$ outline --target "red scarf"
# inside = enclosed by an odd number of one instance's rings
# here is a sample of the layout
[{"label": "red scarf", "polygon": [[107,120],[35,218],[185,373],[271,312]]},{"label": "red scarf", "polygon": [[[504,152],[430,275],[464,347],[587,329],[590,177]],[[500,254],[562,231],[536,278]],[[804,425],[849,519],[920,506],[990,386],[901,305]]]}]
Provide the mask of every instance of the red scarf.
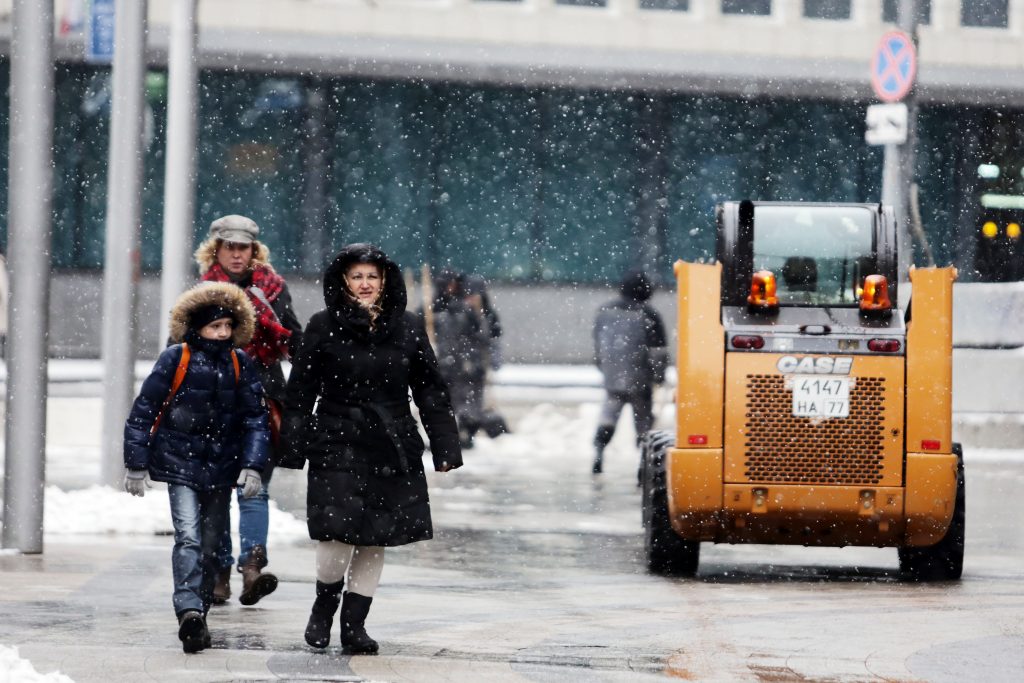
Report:
[{"label": "red scarf", "polygon": [[[265,366],[269,368],[281,360],[289,357],[288,342],[293,332],[283,326],[274,311],[252,292],[251,288],[245,290],[256,312],[255,330],[252,340],[242,349],[251,357],[255,358]],[[278,298],[284,287],[284,279],[267,266],[257,266],[252,272],[252,288],[261,289],[267,300],[272,303]],[[202,281],[234,282],[217,262],[203,275]]]}]

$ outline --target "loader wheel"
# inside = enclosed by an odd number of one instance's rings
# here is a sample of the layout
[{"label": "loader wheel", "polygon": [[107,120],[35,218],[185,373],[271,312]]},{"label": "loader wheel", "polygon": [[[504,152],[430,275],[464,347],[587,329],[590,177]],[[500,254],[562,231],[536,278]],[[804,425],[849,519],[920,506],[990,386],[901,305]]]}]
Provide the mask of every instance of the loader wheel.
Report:
[{"label": "loader wheel", "polygon": [[958,456],[957,469],[957,490],[953,516],[946,534],[937,544],[925,547],[903,547],[898,549],[901,577],[912,581],[944,581],[960,579],[962,574],[965,538],[965,481],[962,448],[960,444],[953,444],[953,452]]},{"label": "loader wheel", "polygon": [[680,538],[672,528],[668,517],[665,457],[673,441],[672,433],[661,431],[648,432],[643,444],[641,469],[643,500],[642,508],[646,559],[647,567],[650,572],[661,575],[693,577],[698,569],[700,541],[687,541]]}]

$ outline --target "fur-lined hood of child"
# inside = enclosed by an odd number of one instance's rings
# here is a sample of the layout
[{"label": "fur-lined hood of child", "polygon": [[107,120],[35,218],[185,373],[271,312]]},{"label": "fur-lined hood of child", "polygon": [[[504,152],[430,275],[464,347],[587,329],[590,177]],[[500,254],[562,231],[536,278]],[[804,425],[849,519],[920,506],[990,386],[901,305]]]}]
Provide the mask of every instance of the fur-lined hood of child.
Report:
[{"label": "fur-lined hood of child", "polygon": [[176,301],[170,313],[169,336],[172,342],[179,343],[185,341],[190,328],[190,320],[193,313],[202,308],[213,305],[233,311],[236,323],[232,338],[232,346],[238,348],[244,347],[252,339],[255,329],[255,312],[244,290],[232,284],[215,282],[204,282],[184,292]]}]

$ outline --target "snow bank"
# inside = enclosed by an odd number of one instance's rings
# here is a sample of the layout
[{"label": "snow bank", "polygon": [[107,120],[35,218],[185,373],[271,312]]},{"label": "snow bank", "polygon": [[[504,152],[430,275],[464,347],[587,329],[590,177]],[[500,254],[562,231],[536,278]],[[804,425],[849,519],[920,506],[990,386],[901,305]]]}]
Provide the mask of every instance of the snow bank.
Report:
[{"label": "snow bank", "polygon": [[41,674],[37,672],[29,661],[21,658],[16,647],[0,645],[0,683],[73,683],[72,679],[56,671],[48,674]]},{"label": "snow bank", "polygon": [[[143,497],[133,497],[120,490],[97,486],[67,492],[51,485],[46,489],[44,513],[47,533],[61,535],[88,534],[137,535],[169,535],[173,532],[166,486],[156,485]],[[306,523],[279,509],[275,501],[270,501],[270,540],[288,543],[308,538]],[[237,519],[237,507],[233,512],[233,519]],[[232,506],[237,506],[233,499]]]}]

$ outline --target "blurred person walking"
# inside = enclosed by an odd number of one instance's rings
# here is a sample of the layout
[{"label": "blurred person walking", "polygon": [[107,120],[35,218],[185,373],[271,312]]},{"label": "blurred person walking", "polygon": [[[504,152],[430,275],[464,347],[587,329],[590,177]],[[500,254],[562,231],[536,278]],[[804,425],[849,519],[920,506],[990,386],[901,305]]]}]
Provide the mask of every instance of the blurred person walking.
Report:
[{"label": "blurred person walking", "polygon": [[620,414],[627,403],[632,407],[637,445],[653,424],[653,387],[663,381],[668,359],[664,326],[658,313],[646,303],[654,290],[645,272],[631,271],[624,276],[620,288],[620,296],[599,309],[593,329],[596,362],[603,375],[606,397],[603,404],[594,441],[596,451],[591,471],[596,474],[602,473],[604,451],[613,437]]},{"label": "blurred person walking", "polygon": [[486,281],[481,275],[467,274],[463,278],[464,301],[474,313],[479,321],[480,331],[476,338],[481,345],[484,374],[478,390],[480,396],[481,410],[479,426],[489,437],[495,438],[510,431],[505,420],[488,399],[488,380],[490,372],[497,371],[502,366],[503,360],[501,343],[502,329],[498,313],[492,304],[488,294]]},{"label": "blurred person walking", "polygon": [[446,269],[440,273],[434,283],[434,299],[432,303],[434,345],[441,374],[449,391],[458,426],[462,449],[472,449],[475,435],[483,421],[483,393],[487,369],[487,350],[488,342],[484,319],[467,303],[463,276]]},{"label": "blurred person walking", "polygon": [[448,394],[421,319],[406,311],[407,293],[400,269],[378,247],[364,243],[348,245],[335,257],[323,276],[325,309],[311,317],[289,376],[283,437],[285,449],[280,466],[301,469],[308,459],[307,519],[309,534],[316,543],[316,595],[304,636],[310,647],[327,648],[335,614],[341,605],[341,643],[346,653],[377,653],[378,643],[366,633],[365,624],[383,569],[385,547],[403,545],[432,538],[433,532],[423,460],[424,444],[410,409],[410,391],[428,436],[435,471],[445,472],[462,466],[457,428]]},{"label": "blurred person walking", "polygon": [[[275,436],[280,422],[285,391],[285,380],[280,361],[291,358],[301,339],[301,325],[294,311],[286,282],[271,266],[269,249],[258,240],[259,227],[252,219],[238,215],[226,215],[212,222],[209,236],[196,250],[195,255],[202,281],[232,283],[245,291],[256,313],[255,330],[244,350],[254,361],[261,378]],[[244,580],[239,600],[242,605],[253,605],[276,589],[279,580],[273,573],[263,571],[269,561],[267,546],[269,523],[269,485],[278,454],[277,438],[272,438],[270,459],[263,477],[263,485],[258,495],[247,498],[238,493],[240,546],[237,567]],[[219,572],[214,595],[216,604],[224,604],[231,596],[230,580],[234,561],[229,519],[219,554]]]},{"label": "blurred person walking", "polygon": [[125,490],[134,496],[143,496],[150,480],[167,482],[175,541],[172,554],[173,605],[178,621],[178,636],[186,653],[195,653],[211,645],[206,619],[218,570],[217,551],[227,524],[231,491],[237,484],[245,497],[250,498],[258,494],[269,451],[269,426],[259,376],[250,357],[234,348],[246,344],[253,334],[255,314],[244,293],[232,284],[203,284],[189,290],[180,296],[171,310],[170,335],[174,344],[162,352],[135,400],[124,429]]}]

